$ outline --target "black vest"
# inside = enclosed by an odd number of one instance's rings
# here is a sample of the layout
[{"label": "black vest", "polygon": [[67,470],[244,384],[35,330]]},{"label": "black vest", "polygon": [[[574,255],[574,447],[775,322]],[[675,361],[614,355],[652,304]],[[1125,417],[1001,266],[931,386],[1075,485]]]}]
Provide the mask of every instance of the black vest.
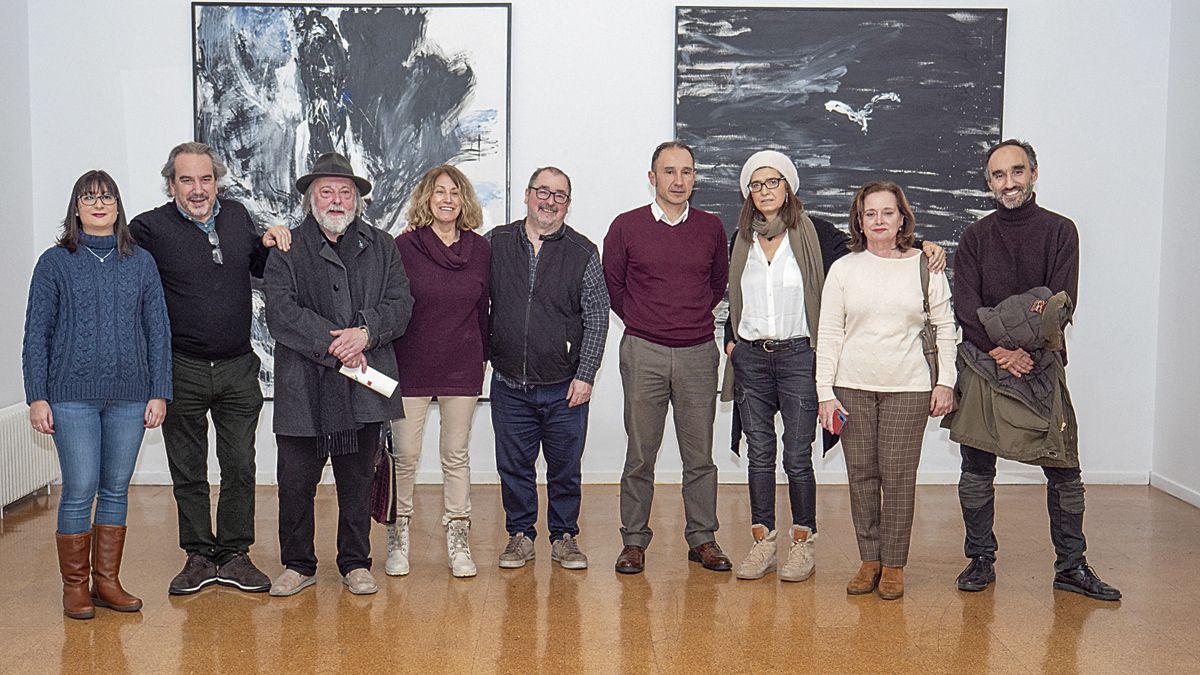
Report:
[{"label": "black vest", "polygon": [[573,378],[578,367],[580,343],[583,335],[581,295],[586,264],[597,250],[592,242],[565,224],[558,231],[542,239],[533,290],[529,289],[529,255],[521,239],[525,237],[524,219],[496,228],[491,236],[490,299],[490,359],[494,369],[514,382],[533,385],[562,383]]}]

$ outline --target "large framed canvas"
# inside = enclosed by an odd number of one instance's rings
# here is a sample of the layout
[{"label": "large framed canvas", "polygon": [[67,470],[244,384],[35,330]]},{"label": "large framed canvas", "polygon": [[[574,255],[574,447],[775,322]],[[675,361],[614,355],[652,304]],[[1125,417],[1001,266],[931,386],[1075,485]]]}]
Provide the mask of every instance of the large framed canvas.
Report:
[{"label": "large framed canvas", "polygon": [[[367,201],[366,219],[393,234],[403,230],[409,195],[423,173],[437,164],[455,164],[472,181],[484,210],[484,228],[509,220],[509,109],[511,5],[505,4],[358,5],[223,3],[192,4],[195,135],[218,151],[229,169],[222,195],[244,202],[260,227],[300,223],[303,210],[293,184],[322,152],[337,151],[349,156],[357,174],[369,178],[375,186]],[[262,382],[265,395],[272,396],[272,343],[266,329],[262,296],[256,291],[252,342],[263,363]]]},{"label": "large framed canvas", "polygon": [[695,148],[698,171],[693,205],[718,213],[731,234],[742,202],[738,181],[741,167],[750,154],[763,149],[777,149],[792,158],[800,172],[799,196],[809,212],[845,228],[852,195],[863,183],[879,179],[895,181],[903,187],[916,213],[918,236],[941,243],[952,254],[962,229],[992,208],[984,180],[984,149],[1001,139],[1007,11],[1000,9],[858,9],[679,7],[676,14],[675,122],[677,137]]}]

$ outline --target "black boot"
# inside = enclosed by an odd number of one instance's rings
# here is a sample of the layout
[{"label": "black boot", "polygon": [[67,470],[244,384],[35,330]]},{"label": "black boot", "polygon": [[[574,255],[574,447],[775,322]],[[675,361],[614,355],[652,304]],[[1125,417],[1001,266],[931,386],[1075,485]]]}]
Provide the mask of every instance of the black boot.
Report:
[{"label": "black boot", "polygon": [[996,579],[992,559],[985,556],[978,556],[973,558],[967,567],[961,572],[956,581],[959,590],[969,592],[978,592],[984,590]]}]

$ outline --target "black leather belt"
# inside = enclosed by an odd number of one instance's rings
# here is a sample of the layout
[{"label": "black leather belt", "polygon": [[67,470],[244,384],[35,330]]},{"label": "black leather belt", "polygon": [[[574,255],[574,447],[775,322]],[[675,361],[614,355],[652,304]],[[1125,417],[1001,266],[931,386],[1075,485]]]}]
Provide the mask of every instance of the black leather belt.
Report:
[{"label": "black leather belt", "polygon": [[771,339],[761,340],[756,340],[749,342],[753,347],[769,353],[789,350],[798,347],[807,347],[809,343],[809,338],[806,336],[782,340],[775,340]]}]

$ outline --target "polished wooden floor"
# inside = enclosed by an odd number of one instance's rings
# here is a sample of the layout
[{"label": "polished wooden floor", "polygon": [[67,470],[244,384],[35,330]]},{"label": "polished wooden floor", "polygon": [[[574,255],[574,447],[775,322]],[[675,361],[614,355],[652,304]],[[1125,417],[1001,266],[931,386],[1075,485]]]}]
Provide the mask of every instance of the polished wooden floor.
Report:
[{"label": "polished wooden floor", "polygon": [[[537,560],[520,570],[500,570],[494,563],[505,541],[497,486],[475,487],[472,544],[480,572],[474,579],[453,579],[446,568],[444,536],[439,527],[440,486],[418,487],[412,574],[401,579],[383,576],[384,530],[377,525],[373,537],[380,594],[358,598],[343,590],[333,564],[336,505],[331,487],[322,487],[318,499],[318,585],[291,598],[272,598],[213,587],[188,597],[168,597],[167,584],[184,562],[176,543],[175,509],[169,487],[132,487],[129,541],[122,575],[125,586],[146,601],[141,613],[121,614],[101,609],[90,622],[63,618],[53,536],[57,496],[34,496],[6,510],[0,542],[0,673],[91,672],[296,672],[641,672],[1198,673],[1200,622],[1200,510],[1148,487],[1089,486],[1087,520],[1091,562],[1101,576],[1124,591],[1122,603],[1104,603],[1053,590],[1043,487],[999,487],[997,533],[1001,544],[997,584],[981,594],[960,593],[952,585],[962,565],[961,526],[954,486],[921,486],[905,598],[887,603],[874,596],[848,597],[843,587],[858,566],[845,485],[820,487],[817,574],[802,584],[782,584],[773,575],[749,583],[687,563],[678,485],[658,486],[646,574],[616,575],[611,566],[620,549],[617,487],[585,486],[580,542],[593,565],[586,571],[566,571],[551,563],[547,540],[538,538]],[[721,486],[719,541],[736,562],[749,548],[747,499],[744,486]],[[274,488],[259,488],[257,562],[272,577],[279,570]]]}]

